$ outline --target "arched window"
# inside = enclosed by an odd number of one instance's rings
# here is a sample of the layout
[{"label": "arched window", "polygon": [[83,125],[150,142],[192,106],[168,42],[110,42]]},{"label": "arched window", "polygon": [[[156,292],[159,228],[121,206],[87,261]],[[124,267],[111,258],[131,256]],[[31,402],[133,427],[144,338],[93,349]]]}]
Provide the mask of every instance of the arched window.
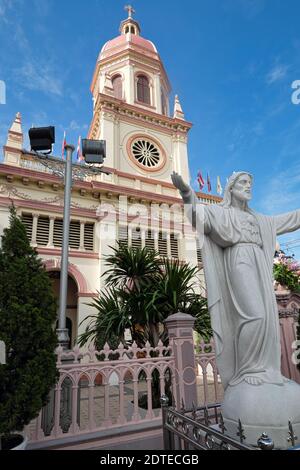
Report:
[{"label": "arched window", "polygon": [[148,104],[150,104],[150,90],[149,81],[147,77],[143,75],[139,75],[138,77],[137,84],[137,97],[138,101]]},{"label": "arched window", "polygon": [[161,91],[161,100],[162,110],[162,114],[166,115],[168,114],[167,101],[166,96],[163,89]]},{"label": "arched window", "polygon": [[113,77],[112,82],[114,93],[114,97],[118,99],[122,99],[123,98],[122,89],[122,78],[120,75],[116,75],[118,76]]},{"label": "arched window", "polygon": [[134,34],[135,34],[135,30],[134,26],[131,26],[131,33]]},{"label": "arched window", "polygon": [[126,26],[125,31],[126,34],[129,33],[129,26]]}]

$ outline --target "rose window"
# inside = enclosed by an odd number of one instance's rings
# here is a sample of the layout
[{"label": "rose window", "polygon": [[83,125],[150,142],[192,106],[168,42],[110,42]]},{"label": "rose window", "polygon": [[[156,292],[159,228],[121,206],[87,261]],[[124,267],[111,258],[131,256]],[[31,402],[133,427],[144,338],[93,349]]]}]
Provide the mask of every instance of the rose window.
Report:
[{"label": "rose window", "polygon": [[149,169],[157,167],[161,162],[161,153],[157,145],[147,140],[142,139],[138,139],[133,142],[131,148],[132,155],[137,162],[141,165]]}]

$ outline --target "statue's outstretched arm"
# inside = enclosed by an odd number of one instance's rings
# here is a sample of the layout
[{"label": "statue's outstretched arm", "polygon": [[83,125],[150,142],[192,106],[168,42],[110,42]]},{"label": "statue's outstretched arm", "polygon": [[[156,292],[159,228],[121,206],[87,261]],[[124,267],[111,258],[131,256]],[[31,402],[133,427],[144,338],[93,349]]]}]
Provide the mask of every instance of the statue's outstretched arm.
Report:
[{"label": "statue's outstretched arm", "polygon": [[184,181],[182,177],[182,176],[175,172],[174,171],[171,175],[171,178],[174,185],[180,192],[182,195],[186,195],[194,190],[186,183]]},{"label": "statue's outstretched arm", "polygon": [[188,184],[184,182],[183,178],[178,173],[174,172],[171,174],[171,178],[174,185],[180,192],[182,198],[185,205],[186,210],[186,214],[192,224],[194,228],[198,228],[199,230],[199,226],[197,227],[197,221],[204,220],[204,215],[201,213],[200,215],[201,209],[203,212],[203,207],[200,203],[194,191]]},{"label": "statue's outstretched arm", "polygon": [[292,232],[300,228],[300,210],[296,210],[287,213],[272,217],[275,223],[277,236],[285,233]]}]

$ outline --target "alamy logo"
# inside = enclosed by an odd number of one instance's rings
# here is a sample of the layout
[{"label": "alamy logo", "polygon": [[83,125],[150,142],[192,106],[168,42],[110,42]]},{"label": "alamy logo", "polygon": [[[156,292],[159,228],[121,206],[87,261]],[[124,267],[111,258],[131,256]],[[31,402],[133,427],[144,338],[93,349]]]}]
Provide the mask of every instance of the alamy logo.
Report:
[{"label": "alamy logo", "polygon": [[6,85],[4,81],[2,80],[0,80],[0,106],[1,104],[5,105],[6,103]]},{"label": "alamy logo", "polygon": [[292,354],[292,363],[296,365],[298,365],[300,362],[300,340],[295,340],[292,344],[292,349],[295,350]]},{"label": "alamy logo", "polygon": [[295,91],[292,94],[291,99],[292,103],[296,105],[300,104],[300,80],[294,80],[291,86]]}]

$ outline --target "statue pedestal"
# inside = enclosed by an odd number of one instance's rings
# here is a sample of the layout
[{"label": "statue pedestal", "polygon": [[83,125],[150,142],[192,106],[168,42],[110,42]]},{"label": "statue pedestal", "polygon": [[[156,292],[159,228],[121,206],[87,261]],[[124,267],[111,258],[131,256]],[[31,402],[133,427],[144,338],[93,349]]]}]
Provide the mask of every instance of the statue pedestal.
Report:
[{"label": "statue pedestal", "polygon": [[246,382],[242,382],[234,386],[228,386],[225,392],[222,408],[224,422],[226,429],[225,434],[237,439],[238,428],[240,419],[246,444],[257,446],[257,441],[264,431],[273,440],[275,449],[286,449],[292,446],[293,442],[291,438],[291,428],[289,428],[289,421],[291,422],[295,445],[300,443],[300,385],[292,381],[288,381],[281,385],[277,385],[266,383],[259,385],[251,385]]}]

